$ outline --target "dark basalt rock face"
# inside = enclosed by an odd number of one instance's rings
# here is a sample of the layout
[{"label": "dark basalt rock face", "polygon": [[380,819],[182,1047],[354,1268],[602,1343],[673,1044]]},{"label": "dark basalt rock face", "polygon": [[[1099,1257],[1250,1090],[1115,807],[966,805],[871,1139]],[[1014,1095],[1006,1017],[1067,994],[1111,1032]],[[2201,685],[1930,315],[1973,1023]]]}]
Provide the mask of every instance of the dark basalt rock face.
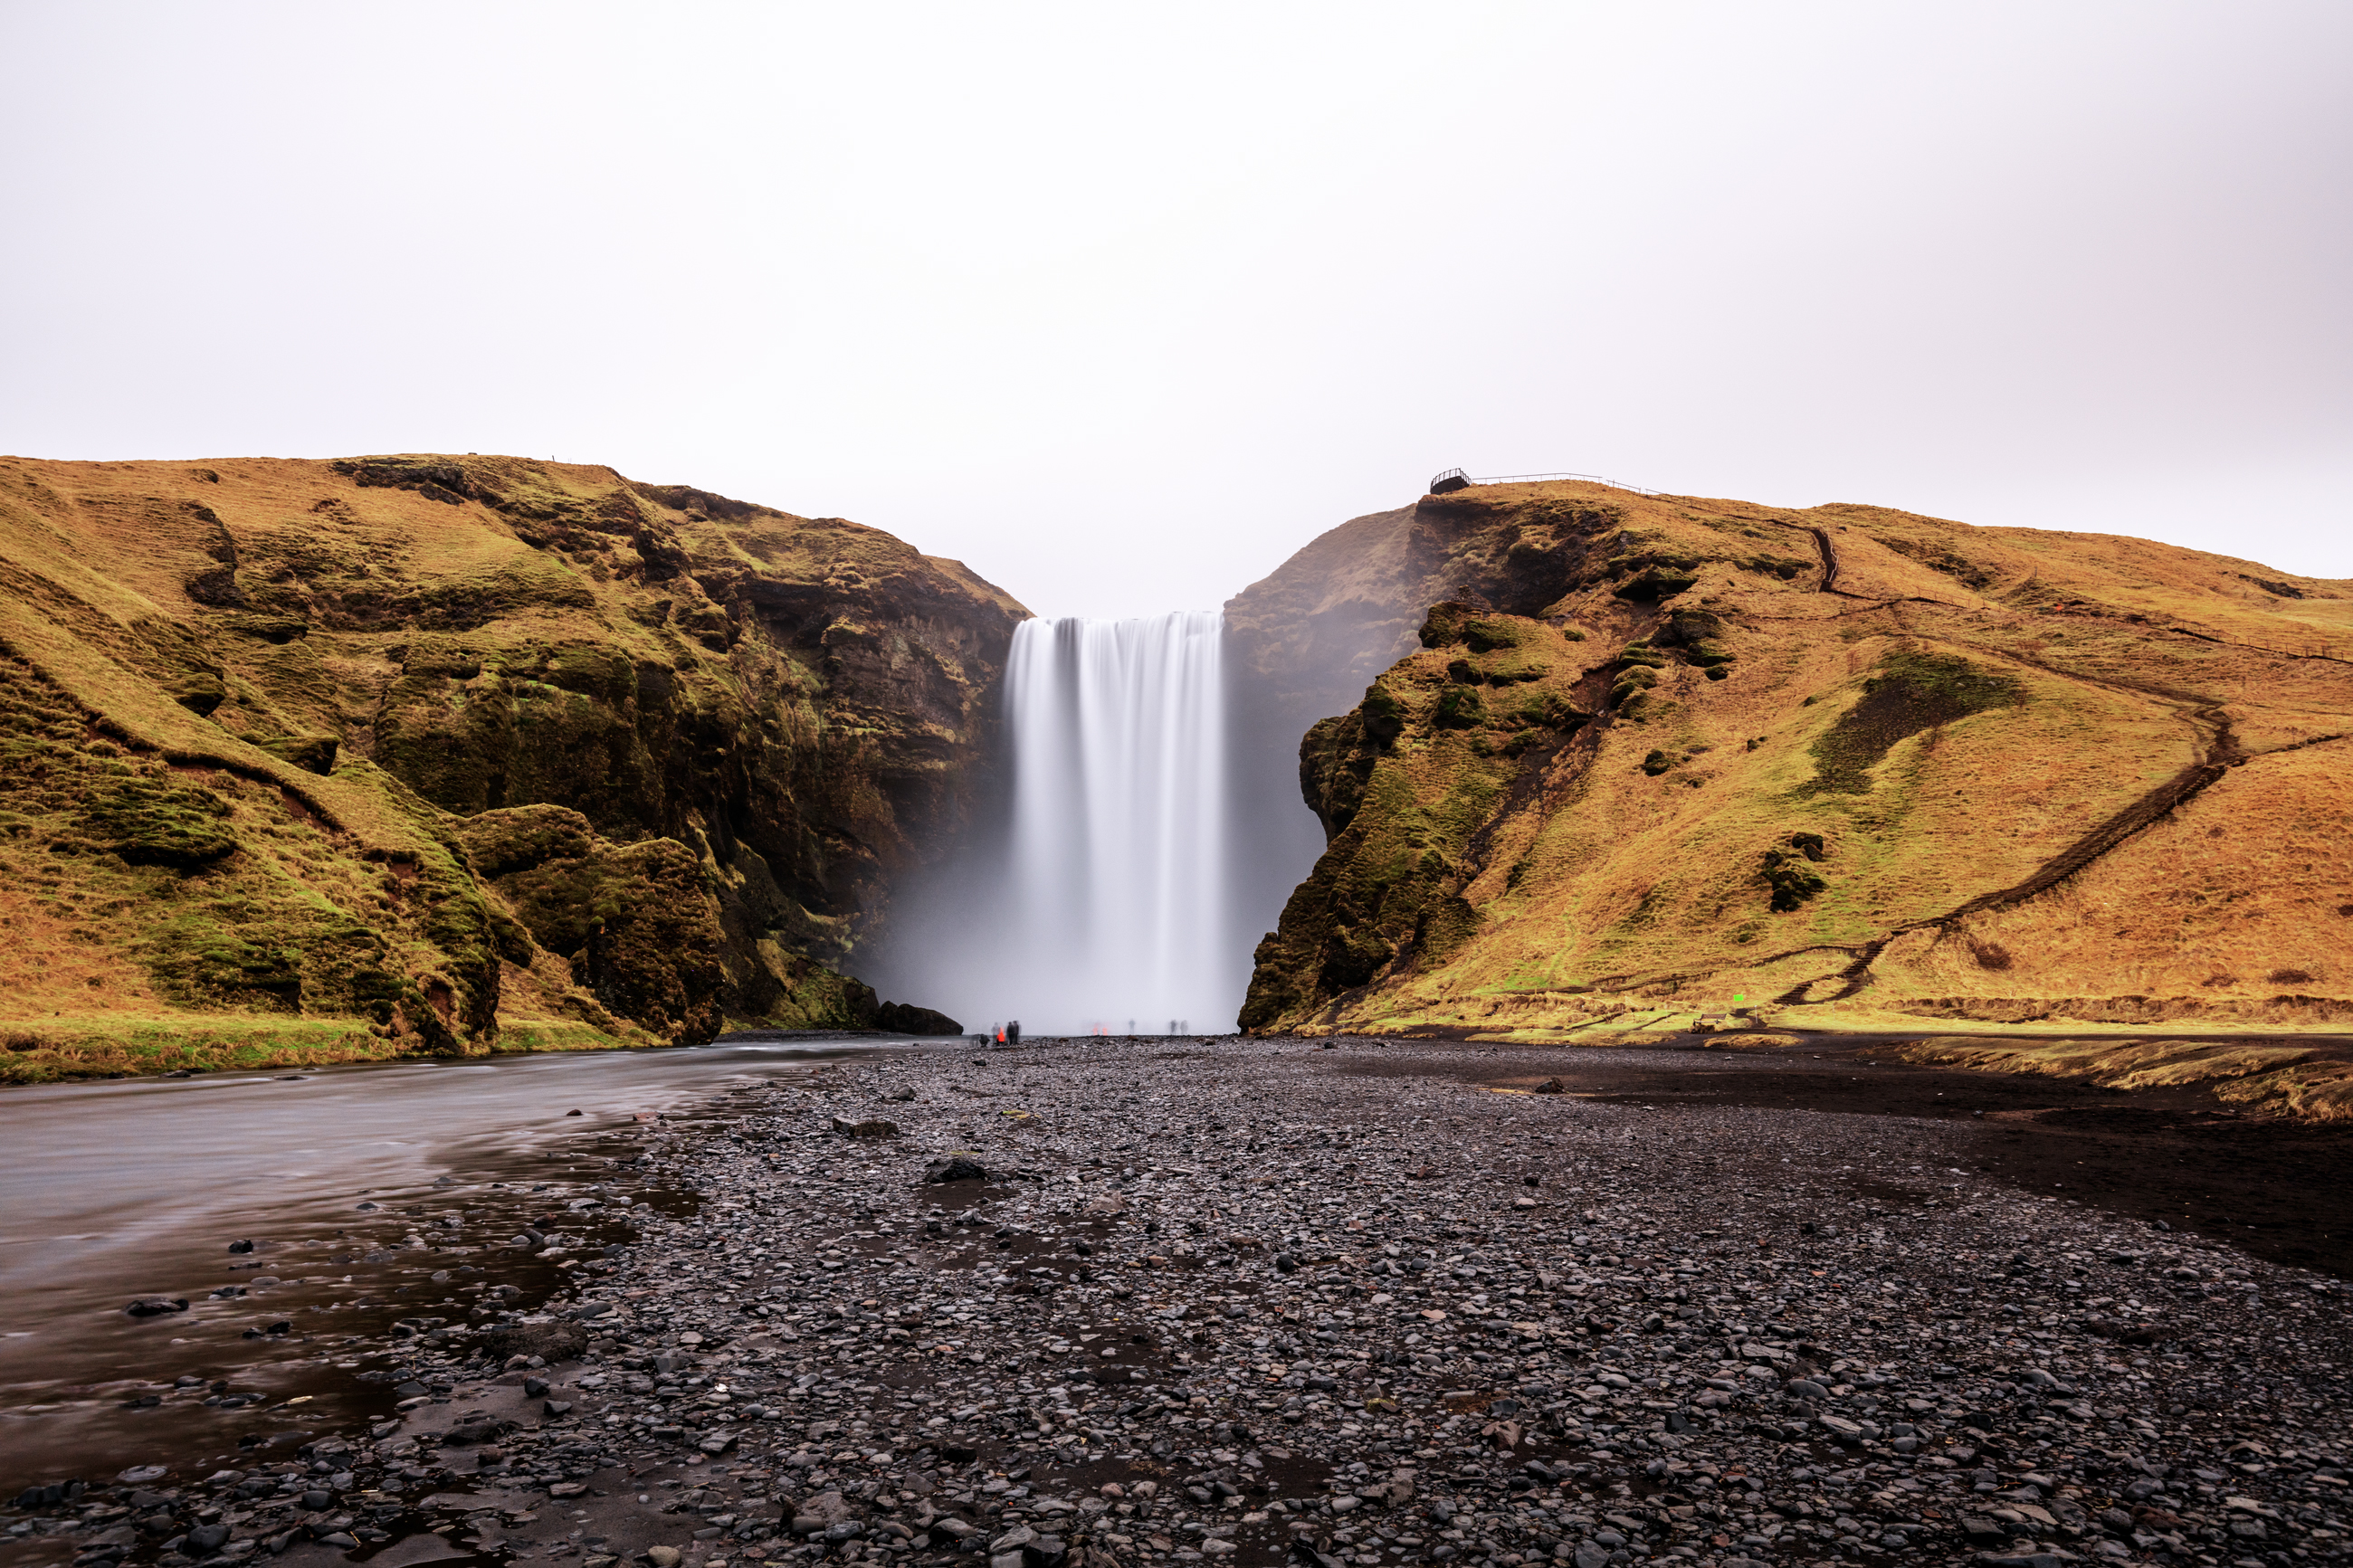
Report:
[{"label": "dark basalt rock face", "polygon": [[0,787],[0,852],[14,845],[69,871],[55,900],[105,910],[80,940],[123,960],[169,1005],[352,1018],[398,1048],[475,1049],[497,1040],[586,1043],[581,1032],[696,1040],[726,1025],[937,1029],[954,1023],[916,1005],[893,1012],[848,973],[890,918],[893,887],[955,838],[997,766],[997,682],[1021,605],[965,569],[844,519],[808,519],[684,486],[639,485],[603,468],[472,456],[387,456],[328,462],[0,463],[0,651],[18,676],[1,739],[28,763]]},{"label": "dark basalt rock face", "polygon": [[479,873],[488,875],[538,946],[569,959],[574,978],[607,1009],[673,1043],[702,1044],[720,1032],[724,933],[693,855],[674,839],[658,839],[617,847],[595,836],[585,817],[565,808],[543,805],[487,812],[468,820],[459,830]]}]

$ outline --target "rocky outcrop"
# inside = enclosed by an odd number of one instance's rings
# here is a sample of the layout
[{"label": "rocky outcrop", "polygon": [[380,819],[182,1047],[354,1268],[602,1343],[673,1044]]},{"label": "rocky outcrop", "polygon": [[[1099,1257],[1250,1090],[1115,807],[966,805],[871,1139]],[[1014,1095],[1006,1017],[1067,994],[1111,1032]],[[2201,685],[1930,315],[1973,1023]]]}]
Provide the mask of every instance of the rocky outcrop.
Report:
[{"label": "rocky outcrop", "polygon": [[[1447,1030],[1548,1039],[1634,1013],[1762,1013],[1795,1025],[2000,1016],[2004,1019],[2243,1018],[2245,1026],[2332,1026],[2353,994],[2353,873],[2327,847],[2353,825],[2341,781],[2353,735],[2353,636],[2326,637],[2353,587],[2140,541],[1967,525],[1843,504],[1799,511],[1573,485],[1482,486],[1346,525],[1229,607],[1269,706],[1293,705],[1375,658],[1393,658],[1335,718],[1303,725],[1298,783],[1328,842],[1261,949],[1242,1023],[1250,1029]],[[1397,658],[1398,613],[1412,593],[1430,594]]]},{"label": "rocky outcrop", "polygon": [[[618,847],[597,837],[584,816],[563,807],[540,805],[486,811],[462,822],[458,833],[478,874],[488,879],[536,947],[568,959],[571,977],[609,1012],[673,1042],[701,1043],[719,1033],[725,937],[700,865],[681,843],[665,837]],[[502,927],[502,958],[527,966],[535,955]]]},{"label": "rocky outcrop", "polygon": [[[1237,845],[1231,876],[1247,912],[1270,922],[1322,851],[1322,834],[1299,810],[1293,750],[1314,723],[1353,706],[1379,674],[1417,647],[1417,632],[1431,605],[1451,601],[1475,609],[1532,617],[1556,605],[1577,573],[1593,570],[1592,545],[1621,527],[1631,494],[1597,486],[1512,487],[1508,502],[1494,487],[1463,490],[1351,520],[1318,537],[1273,573],[1225,604]],[[1641,549],[1629,542],[1626,577],[1652,564]]]},{"label": "rocky outcrop", "polygon": [[0,643],[10,678],[0,716],[0,834],[24,984],[4,1004],[56,1034],[115,1027],[131,1012],[358,1019],[400,1048],[474,1049],[509,1039],[706,1038],[721,1026],[912,1027],[953,1020],[883,1002],[849,975],[891,917],[892,889],[961,830],[996,765],[995,687],[1020,605],[964,568],[843,519],[807,519],[686,487],[636,484],[607,469],[501,458],[395,456],[332,462],[70,463],[0,459]]}]

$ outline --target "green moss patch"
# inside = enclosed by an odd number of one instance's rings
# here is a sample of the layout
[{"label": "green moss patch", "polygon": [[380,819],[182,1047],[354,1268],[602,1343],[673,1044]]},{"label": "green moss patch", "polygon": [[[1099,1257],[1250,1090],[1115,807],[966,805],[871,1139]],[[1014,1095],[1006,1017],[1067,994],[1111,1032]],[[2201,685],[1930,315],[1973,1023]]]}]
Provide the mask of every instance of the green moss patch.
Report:
[{"label": "green moss patch", "polygon": [[395,1058],[405,1054],[403,1045],[352,1020],[254,1020],[231,1016],[217,1018],[50,1020],[36,1024],[0,1025],[0,1082],[28,1083],[184,1071],[280,1069]]},{"label": "green moss patch", "polygon": [[1828,882],[1810,867],[1829,858],[1823,837],[1810,833],[1792,833],[1784,845],[1768,849],[1762,858],[1761,876],[1769,891],[1769,907],[1776,912],[1792,912],[1828,889]]},{"label": "green moss patch", "polygon": [[537,805],[487,812],[468,820],[459,831],[478,870],[491,879],[540,947],[571,961],[575,975],[603,1006],[674,1043],[696,1044],[712,1038],[720,1029],[725,935],[697,857],[675,840],[656,839],[617,847],[593,835],[585,817],[561,807]]},{"label": "green moss patch", "polygon": [[91,790],[78,826],[81,838],[95,849],[118,855],[129,864],[194,868],[219,859],[237,849],[237,838],[227,826],[228,805],[210,790],[181,784],[163,776],[107,776]]},{"label": "green moss patch", "polygon": [[1863,686],[1862,695],[1810,748],[1816,765],[1815,776],[1798,789],[1801,796],[1832,794],[1867,794],[1873,785],[1868,772],[1897,743],[1911,735],[1984,711],[2021,705],[2026,700],[2023,689],[2012,679],[1953,656],[1906,650],[1890,653]]},{"label": "green moss patch", "polygon": [[[1535,746],[1588,721],[1572,699],[1582,668],[1541,622],[1482,614],[1474,617],[1445,604],[1434,608],[1424,630],[1434,647],[1388,672],[1356,711],[1313,726],[1300,750],[1302,793],[1324,823],[1331,847],[1285,907],[1278,931],[1261,946],[1241,1023],[1254,1031],[1304,1022],[1331,999],[1377,980],[1398,964],[1426,968],[1443,964],[1477,939],[1484,917],[1461,896],[1467,847]],[[1476,620],[1486,650],[1442,661],[1443,649],[1470,643],[1465,627]],[[1507,665],[1510,682],[1491,688],[1491,668]]]},{"label": "green moss patch", "polygon": [[1487,718],[1485,707],[1477,688],[1451,684],[1440,693],[1431,711],[1431,722],[1440,729],[1470,729],[1484,726]]},{"label": "green moss patch", "polygon": [[1617,597],[1649,604],[1681,595],[1695,585],[1698,580],[1695,572],[1683,565],[1658,564],[1646,567],[1613,591]]}]

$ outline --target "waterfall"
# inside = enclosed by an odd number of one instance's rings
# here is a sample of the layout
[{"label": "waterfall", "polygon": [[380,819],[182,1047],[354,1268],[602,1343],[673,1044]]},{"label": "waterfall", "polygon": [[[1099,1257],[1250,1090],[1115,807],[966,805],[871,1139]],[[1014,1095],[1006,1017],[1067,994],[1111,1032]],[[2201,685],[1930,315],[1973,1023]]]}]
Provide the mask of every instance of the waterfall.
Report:
[{"label": "waterfall", "polygon": [[1176,1021],[1206,1032],[1229,1029],[1247,978],[1226,931],[1221,615],[1198,611],[1135,620],[1035,619],[1017,628],[1005,677],[1013,777],[1001,1005],[990,1016],[1020,1017],[1028,1032],[1076,1033],[1102,1025],[1113,1033],[1165,1031]]},{"label": "waterfall", "polygon": [[1009,789],[996,822],[977,824],[965,851],[901,901],[889,944],[869,961],[874,983],[950,1013],[973,1031],[1018,1018],[1026,1035],[1231,1031],[1248,984],[1256,928],[1244,931],[1232,900],[1221,615],[1207,611],[1129,620],[1034,619],[1016,628],[1003,682]]}]

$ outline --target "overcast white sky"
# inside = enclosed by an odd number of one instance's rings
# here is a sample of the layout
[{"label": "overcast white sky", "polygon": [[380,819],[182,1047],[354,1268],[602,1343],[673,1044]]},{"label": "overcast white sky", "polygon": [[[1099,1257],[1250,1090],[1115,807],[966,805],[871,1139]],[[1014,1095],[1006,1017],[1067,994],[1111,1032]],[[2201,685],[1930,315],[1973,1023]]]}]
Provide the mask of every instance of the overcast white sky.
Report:
[{"label": "overcast white sky", "polygon": [[497,450],[578,460],[878,526],[968,563],[1044,614],[1120,615],[1214,605],[1345,517],[1409,501],[1435,472],[1591,471],[1657,489],[1791,503],[1868,500],[1975,521],[2141,533],[2322,575],[2353,576],[2353,5],[2266,3],[1179,5],[113,5],[13,0],[0,7],[0,450],[74,458]]}]

